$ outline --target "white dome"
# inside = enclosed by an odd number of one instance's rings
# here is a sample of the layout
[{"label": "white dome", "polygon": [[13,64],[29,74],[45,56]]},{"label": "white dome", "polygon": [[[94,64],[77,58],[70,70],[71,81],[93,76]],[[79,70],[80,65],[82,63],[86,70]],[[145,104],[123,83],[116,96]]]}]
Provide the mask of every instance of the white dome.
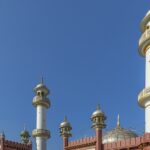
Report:
[{"label": "white dome", "polygon": [[131,130],[126,129],[119,127],[121,128],[118,127],[116,128],[111,131],[110,131],[103,135],[103,143],[109,143],[116,142],[122,140],[123,140],[131,138],[139,136],[134,132]]},{"label": "white dome", "polygon": [[119,141],[128,139],[133,138],[138,136],[134,131],[127,129],[121,127],[120,124],[120,119],[118,115],[117,127],[114,129],[110,131],[105,133],[103,136],[103,143],[110,143]]}]

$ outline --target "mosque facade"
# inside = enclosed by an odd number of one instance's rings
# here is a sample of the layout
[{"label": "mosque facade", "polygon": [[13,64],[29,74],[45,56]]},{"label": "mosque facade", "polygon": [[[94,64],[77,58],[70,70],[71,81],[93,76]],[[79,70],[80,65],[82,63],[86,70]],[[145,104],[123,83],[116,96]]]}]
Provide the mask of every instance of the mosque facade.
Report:
[{"label": "mosque facade", "polygon": [[[104,112],[101,109],[99,104],[96,109],[91,116],[91,126],[95,131],[95,136],[91,137],[82,138],[75,141],[69,141],[69,139],[72,135],[71,133],[72,127],[66,116],[62,123],[61,123],[59,128],[60,132],[60,137],[61,135],[63,141],[63,145],[62,149],[65,150],[150,150],[150,11],[148,11],[141,23],[141,30],[142,34],[139,41],[139,54],[143,57],[145,57],[145,88],[139,93],[138,98],[138,102],[141,107],[145,109],[145,133],[141,136],[140,136],[131,130],[123,128],[120,123],[120,118],[118,114],[118,116],[116,128],[103,134],[103,130],[106,126],[105,122],[107,118]],[[35,96],[32,103],[35,108],[37,113],[36,122],[36,129],[33,130],[32,135],[36,140],[36,150],[47,150],[47,141],[50,137],[50,132],[47,128],[46,123],[47,120],[46,115],[47,109],[49,109],[51,104],[49,98],[48,99],[49,92],[48,88],[44,85],[43,81],[34,88]],[[32,150],[32,144],[30,140],[30,133],[25,129],[20,133],[21,139],[21,143],[16,142],[7,140],[6,139],[4,134],[0,134],[0,150]]]}]

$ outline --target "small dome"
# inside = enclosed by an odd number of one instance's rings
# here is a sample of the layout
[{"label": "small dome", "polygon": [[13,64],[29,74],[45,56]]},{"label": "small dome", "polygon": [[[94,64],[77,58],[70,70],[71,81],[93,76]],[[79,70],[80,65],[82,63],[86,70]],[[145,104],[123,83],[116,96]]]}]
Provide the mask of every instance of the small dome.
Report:
[{"label": "small dome", "polygon": [[103,135],[103,143],[106,144],[104,143],[109,143],[116,142],[122,140],[133,138],[138,136],[134,131],[127,129],[121,127],[120,124],[120,119],[118,114],[118,116],[117,127],[111,131],[110,131]]},{"label": "small dome", "polygon": [[22,134],[20,134],[22,142],[26,144],[29,143],[30,134],[29,133],[25,128],[24,126],[24,130],[20,133]]},{"label": "small dome", "polygon": [[47,85],[44,85],[43,77],[41,82],[42,83],[40,83],[37,85],[36,86],[34,89],[34,92],[37,93],[40,91],[42,92],[40,93],[45,93],[47,96],[49,93],[49,89],[45,86]]},{"label": "small dome", "polygon": [[101,111],[100,106],[101,105],[98,105],[96,111],[94,111],[91,117],[91,118],[99,116],[105,116],[105,114]]},{"label": "small dome", "polygon": [[36,91],[42,89],[48,90],[48,89],[43,83],[39,83],[38,86],[37,84],[34,90]]},{"label": "small dome", "polygon": [[71,124],[67,121],[67,117],[65,117],[64,121],[60,124],[60,128],[64,128],[69,127],[71,129],[72,129]]},{"label": "small dome", "polygon": [[27,130],[23,130],[20,135],[20,136],[25,137],[30,137],[30,135],[28,131]]}]

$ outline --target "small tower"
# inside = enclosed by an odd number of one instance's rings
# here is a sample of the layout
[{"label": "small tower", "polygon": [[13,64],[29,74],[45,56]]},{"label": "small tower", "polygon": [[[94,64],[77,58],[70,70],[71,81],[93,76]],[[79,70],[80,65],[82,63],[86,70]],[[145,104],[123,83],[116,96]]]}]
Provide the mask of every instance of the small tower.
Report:
[{"label": "small tower", "polygon": [[138,101],[139,105],[145,109],[145,131],[146,133],[150,133],[150,11],[148,11],[148,12],[144,18],[143,19],[141,23],[141,30],[142,34],[140,39],[139,42],[139,52],[141,56],[145,57],[145,62],[146,60],[145,67],[145,87],[140,93],[138,97]]},{"label": "small tower", "polygon": [[94,128],[96,132],[96,150],[102,150],[102,129],[106,127],[106,126],[105,122],[106,118],[105,114],[100,110],[100,105],[98,105],[97,108],[97,110],[93,112],[92,116],[91,117],[91,121],[93,122],[92,124],[92,128]]},{"label": "small tower", "polygon": [[67,120],[67,118],[66,116],[64,120],[60,125],[60,129],[59,127],[60,131],[60,136],[62,136],[63,140],[63,149],[65,150],[68,145],[69,136],[70,138],[72,135],[70,131],[72,130],[72,128],[70,124]]},{"label": "small tower", "polygon": [[30,135],[28,131],[24,128],[24,129],[21,133],[21,135],[20,133],[22,143],[27,144],[31,143],[30,142]]},{"label": "small tower", "polygon": [[37,128],[33,130],[32,135],[32,136],[36,138],[36,150],[47,150],[47,139],[51,138],[50,137],[50,131],[47,129],[46,124],[46,111],[50,106],[50,101],[48,97],[47,97],[49,93],[49,90],[48,89],[44,84],[42,79],[42,83],[38,84],[34,89],[34,91],[36,95],[33,99],[33,105],[36,107],[37,111],[36,127]]}]

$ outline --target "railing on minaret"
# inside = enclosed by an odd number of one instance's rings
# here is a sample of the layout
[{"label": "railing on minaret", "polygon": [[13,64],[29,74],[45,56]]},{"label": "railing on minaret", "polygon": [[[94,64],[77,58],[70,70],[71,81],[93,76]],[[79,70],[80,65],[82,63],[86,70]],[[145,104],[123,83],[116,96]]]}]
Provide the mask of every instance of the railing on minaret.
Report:
[{"label": "railing on minaret", "polygon": [[143,19],[141,23],[141,30],[142,34],[140,39],[139,42],[139,51],[140,55],[146,58],[145,67],[145,88],[139,93],[138,100],[139,105],[145,109],[145,131],[146,133],[150,133],[150,11],[148,11],[148,12],[144,18]]},{"label": "railing on minaret", "polygon": [[68,146],[69,138],[70,137],[72,136],[71,132],[70,132],[72,129],[71,125],[68,121],[66,116],[64,120],[60,125],[60,129],[59,127],[60,131],[60,136],[62,136],[63,140],[63,150],[66,150]]},{"label": "railing on minaret", "polygon": [[92,128],[94,128],[96,133],[96,150],[102,150],[102,129],[106,127],[106,126],[105,122],[106,118],[105,114],[100,110],[100,105],[98,105],[97,108],[98,109],[94,112],[93,113],[91,117],[92,124]]},{"label": "railing on minaret", "polygon": [[35,107],[36,107],[37,111],[36,127],[37,128],[33,130],[32,135],[35,139],[36,137],[36,150],[47,150],[47,143],[46,143],[48,138],[50,138],[50,131],[47,129],[46,124],[46,108],[47,110],[50,106],[50,101],[48,97],[47,97],[49,93],[49,92],[48,88],[44,85],[43,80],[42,78],[42,82],[35,87],[34,90],[34,91],[36,95],[33,99],[33,102],[32,102]]}]

